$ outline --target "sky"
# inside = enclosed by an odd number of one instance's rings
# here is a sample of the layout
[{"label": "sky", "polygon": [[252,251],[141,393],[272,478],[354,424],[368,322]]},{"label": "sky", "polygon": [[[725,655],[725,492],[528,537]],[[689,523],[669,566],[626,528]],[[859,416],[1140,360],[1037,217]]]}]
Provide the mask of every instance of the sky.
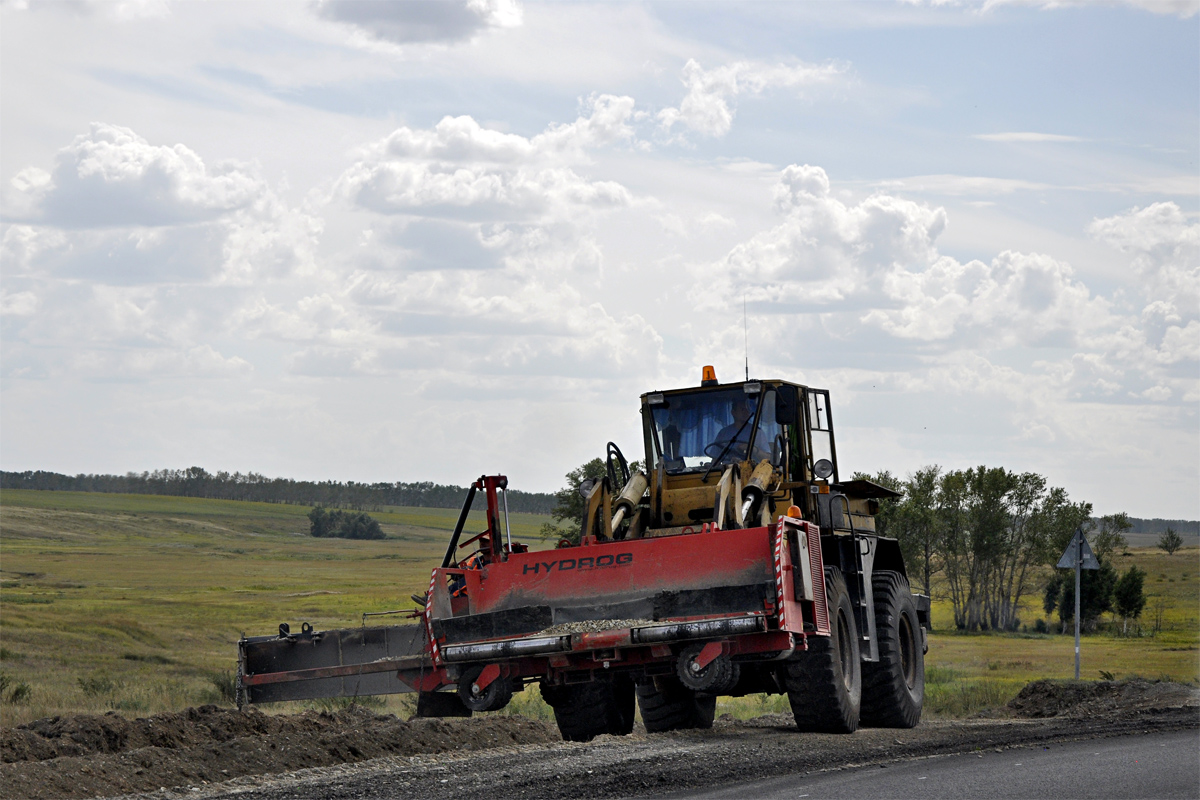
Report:
[{"label": "sky", "polygon": [[841,473],[991,466],[1039,473],[1104,514],[1200,519],[1200,17],[1197,0],[879,2],[534,3],[511,0],[235,2],[8,0],[0,19],[0,468],[110,474],[192,466],[305,479],[466,483],[483,473],[507,473],[514,488],[547,492],[613,440],[632,458],[641,454],[640,393],[696,385],[706,364],[724,381],[772,377],[831,390]]}]

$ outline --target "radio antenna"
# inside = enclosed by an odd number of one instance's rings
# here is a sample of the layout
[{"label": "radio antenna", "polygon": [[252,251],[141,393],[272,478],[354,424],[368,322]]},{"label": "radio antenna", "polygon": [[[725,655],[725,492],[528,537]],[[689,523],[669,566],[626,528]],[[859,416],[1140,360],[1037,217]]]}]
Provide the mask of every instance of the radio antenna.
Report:
[{"label": "radio antenna", "polygon": [[749,381],[748,359],[748,329],[746,311],[746,296],[744,293],[743,298],[743,310],[744,332],[745,362],[745,377],[746,381]]}]

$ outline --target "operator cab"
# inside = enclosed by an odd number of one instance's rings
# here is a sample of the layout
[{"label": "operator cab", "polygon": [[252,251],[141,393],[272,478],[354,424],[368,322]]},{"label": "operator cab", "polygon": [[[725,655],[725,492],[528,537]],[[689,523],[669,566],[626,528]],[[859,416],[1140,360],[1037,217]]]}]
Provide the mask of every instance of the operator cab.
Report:
[{"label": "operator cab", "polygon": [[[738,383],[650,393],[642,396],[646,437],[647,465],[655,466],[661,462],[666,475],[707,474],[731,463],[768,461],[790,481],[808,481],[814,477],[838,479],[828,392],[781,381],[748,381]],[[829,465],[817,464],[824,459]]]},{"label": "operator cab", "polygon": [[706,470],[714,465],[749,460],[757,462],[768,458],[776,468],[782,466],[784,430],[775,413],[776,392],[772,389],[763,394],[760,384],[746,384],[759,389],[750,394],[741,386],[681,394],[650,396],[657,401],[649,404],[656,454],[664,458],[666,471],[673,475]]},{"label": "operator cab", "polygon": [[716,521],[721,504],[716,484],[733,467],[732,482],[745,487],[766,461],[772,472],[763,519],[775,520],[794,505],[825,531],[874,531],[874,516],[881,498],[895,496],[890,490],[863,480],[840,481],[830,402],[829,391],[776,380],[751,380],[720,385],[712,369],[707,366],[701,386],[641,395],[650,504],[646,527],[663,535],[691,530],[688,526]]}]

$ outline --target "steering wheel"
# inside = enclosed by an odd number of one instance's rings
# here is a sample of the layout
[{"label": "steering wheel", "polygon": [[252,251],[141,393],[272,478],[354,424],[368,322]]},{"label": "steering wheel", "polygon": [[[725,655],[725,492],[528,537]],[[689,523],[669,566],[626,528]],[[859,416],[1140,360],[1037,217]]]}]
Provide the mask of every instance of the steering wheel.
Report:
[{"label": "steering wheel", "polygon": [[715,460],[721,456],[723,451],[727,451],[723,460],[726,461],[744,460],[746,455],[747,446],[747,442],[740,442],[719,441],[708,444],[705,448],[704,454]]}]

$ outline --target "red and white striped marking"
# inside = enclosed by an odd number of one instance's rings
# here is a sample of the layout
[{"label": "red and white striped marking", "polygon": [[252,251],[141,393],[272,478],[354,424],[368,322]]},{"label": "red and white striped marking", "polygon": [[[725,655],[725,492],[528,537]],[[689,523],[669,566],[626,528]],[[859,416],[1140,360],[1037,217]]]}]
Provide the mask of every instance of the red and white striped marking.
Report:
[{"label": "red and white striped marking", "polygon": [[437,570],[434,570],[431,575],[431,579],[424,612],[428,638],[429,638],[431,649],[432,663],[436,666],[441,666],[440,651],[432,626],[432,609],[434,594],[434,590],[438,576]]},{"label": "red and white striped marking", "polygon": [[785,603],[784,580],[782,565],[782,554],[786,538],[784,524],[778,524],[774,552],[774,567],[777,597],[777,611],[780,630],[788,630],[788,623],[786,615],[787,604]]}]

